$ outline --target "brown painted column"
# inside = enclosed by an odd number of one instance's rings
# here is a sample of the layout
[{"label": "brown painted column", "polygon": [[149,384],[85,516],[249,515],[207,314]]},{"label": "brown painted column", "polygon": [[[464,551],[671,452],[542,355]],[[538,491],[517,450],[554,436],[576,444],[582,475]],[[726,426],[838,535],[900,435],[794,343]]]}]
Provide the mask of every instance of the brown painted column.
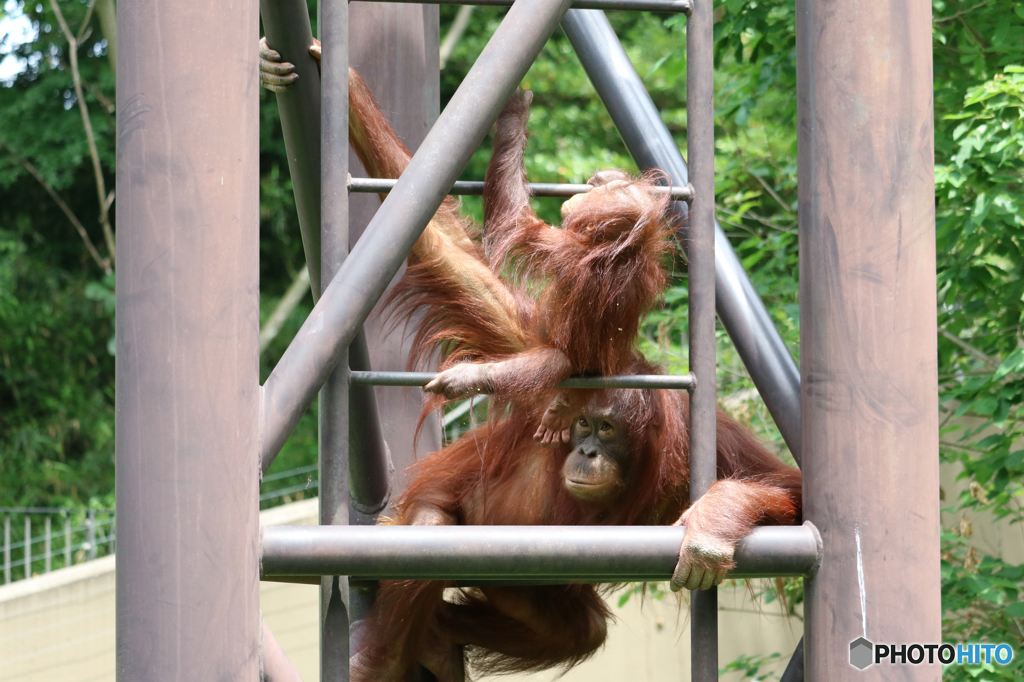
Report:
[{"label": "brown painted column", "polygon": [[805,634],[806,680],[939,680],[940,665],[873,664],[862,672],[850,664],[850,643],[861,637],[884,645],[940,642],[939,514],[931,6],[928,0],[881,0],[872,4],[797,0],[801,341],[804,514],[821,532],[825,556],[816,578],[807,581]]},{"label": "brown painted column", "polygon": [[118,529],[117,566],[117,678],[122,681],[258,680],[259,613],[258,598],[258,239],[258,87],[257,72],[258,8],[255,0],[197,3],[121,0],[118,10],[120,45],[117,74],[117,210],[118,214],[116,436]]}]

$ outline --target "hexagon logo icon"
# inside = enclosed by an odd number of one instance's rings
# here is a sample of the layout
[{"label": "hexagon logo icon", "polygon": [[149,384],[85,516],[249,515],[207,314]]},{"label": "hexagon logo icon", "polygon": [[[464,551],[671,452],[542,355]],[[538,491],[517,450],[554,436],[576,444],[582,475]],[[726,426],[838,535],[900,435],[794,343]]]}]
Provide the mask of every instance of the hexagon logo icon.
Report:
[{"label": "hexagon logo icon", "polygon": [[873,664],[873,644],[863,636],[850,643],[850,663],[859,670],[863,670]]}]

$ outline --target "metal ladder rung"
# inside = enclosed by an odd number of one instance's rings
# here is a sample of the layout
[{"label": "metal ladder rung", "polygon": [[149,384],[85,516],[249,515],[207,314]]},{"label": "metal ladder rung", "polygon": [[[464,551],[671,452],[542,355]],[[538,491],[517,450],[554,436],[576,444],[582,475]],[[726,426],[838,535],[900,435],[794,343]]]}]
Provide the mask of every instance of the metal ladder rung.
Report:
[{"label": "metal ladder rung", "polygon": [[[575,9],[622,10],[631,11],[645,11],[661,13],[680,13],[688,15],[692,9],[692,0],[578,0],[571,5]],[[379,2],[431,4],[468,5],[500,7],[511,7],[513,0],[373,0]]]},{"label": "metal ladder rung", "polygon": [[[578,194],[587,193],[594,188],[590,184],[540,183],[529,183],[531,196],[538,197],[570,197]],[[348,181],[348,191],[358,193],[388,193],[397,183],[397,179],[357,178],[350,177]],[[474,196],[482,196],[485,182],[479,181],[456,181],[449,194],[453,195]],[[684,187],[670,187],[658,188],[658,191],[667,192],[674,200],[691,202],[693,198],[693,188],[691,184]]]},{"label": "metal ladder rung", "polygon": [[[663,389],[692,390],[695,383],[695,376],[690,373],[685,375],[627,375],[584,377],[572,377],[561,382],[552,388],[589,389]],[[423,372],[351,371],[350,376],[350,385],[409,386],[424,386],[436,377],[437,373]]]}]

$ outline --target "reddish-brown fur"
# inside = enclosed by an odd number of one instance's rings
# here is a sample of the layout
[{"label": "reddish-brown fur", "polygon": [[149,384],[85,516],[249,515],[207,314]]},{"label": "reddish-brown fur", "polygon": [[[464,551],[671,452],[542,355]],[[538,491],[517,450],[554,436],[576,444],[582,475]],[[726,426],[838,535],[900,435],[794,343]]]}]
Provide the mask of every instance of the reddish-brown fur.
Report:
[{"label": "reddish-brown fur", "polygon": [[[576,396],[576,403],[607,408],[628,431],[629,457],[614,504],[591,506],[572,496],[563,484],[562,465],[572,448],[562,443],[546,449],[531,438],[551,395],[540,391],[572,373],[656,373],[634,349],[639,320],[661,293],[666,278],[660,262],[669,249],[663,215],[667,199],[649,190],[655,181],[649,177],[594,194],[568,214],[560,231],[545,224],[530,211],[522,161],[529,98],[513,97],[500,118],[485,190],[485,220],[482,249],[452,200],[446,200],[410,255],[408,272],[391,299],[401,318],[419,311],[422,321],[415,338],[415,360],[440,350],[447,368],[462,362],[502,362],[512,370],[498,376],[492,387],[505,398],[505,412],[416,464],[413,480],[398,502],[396,524],[671,524],[685,518],[688,532],[680,556],[709,570],[728,568],[732,559],[694,554],[691,549],[702,541],[719,540],[732,547],[757,524],[799,522],[801,473],[781,463],[724,413],[718,413],[718,481],[689,511],[687,394],[672,391],[622,390]],[[355,649],[353,680],[404,680],[412,667],[422,663],[444,682],[463,680],[463,646],[478,672],[509,672],[571,665],[591,655],[604,641],[609,613],[597,585],[466,588],[446,602],[443,591],[452,584],[433,581],[384,581]],[[404,169],[410,155],[391,130],[363,82],[351,72],[351,142],[370,174],[393,178]],[[545,280],[539,300],[529,295],[528,282]]]}]

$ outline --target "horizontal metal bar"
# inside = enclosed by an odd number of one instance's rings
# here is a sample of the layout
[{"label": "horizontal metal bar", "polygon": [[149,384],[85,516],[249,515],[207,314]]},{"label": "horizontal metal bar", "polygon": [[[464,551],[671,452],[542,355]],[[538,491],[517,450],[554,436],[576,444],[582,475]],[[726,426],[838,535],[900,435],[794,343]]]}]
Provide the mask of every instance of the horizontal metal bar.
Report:
[{"label": "horizontal metal bar", "polygon": [[306,466],[280,472],[263,477],[261,484],[263,484],[284,478],[295,476],[318,471],[318,463]]},{"label": "horizontal metal bar", "polygon": [[[694,384],[693,374],[686,375],[625,375],[602,377],[574,377],[557,384],[556,388],[591,389],[619,389],[630,388],[690,390]],[[353,385],[411,386],[423,386],[435,378],[438,374],[430,372],[410,372],[352,371],[349,383]]]},{"label": "horizontal metal bar", "polygon": [[[268,526],[261,529],[262,555],[261,576],[352,575],[368,579],[435,579],[515,582],[576,580],[602,582],[661,581],[671,579],[685,531],[682,527],[650,526]],[[738,545],[735,557],[737,565],[730,578],[809,575],[817,568],[821,543],[816,529],[807,523],[800,527],[760,527]]]},{"label": "horizontal metal bar", "polygon": [[[577,0],[572,4],[573,8],[584,9],[642,11],[665,13],[678,13],[689,14],[692,8],[692,0]],[[433,4],[468,5],[502,7],[510,7],[514,0],[373,0],[379,2]]]},{"label": "horizontal metal bar", "polygon": [[[586,184],[543,183],[529,183],[531,196],[564,198],[590,192],[594,186]],[[387,193],[393,188],[398,180],[392,179],[362,178],[349,178],[348,185],[349,191],[359,193]],[[480,181],[456,181],[449,193],[450,195],[483,196],[484,183]],[[673,199],[681,201],[691,201],[693,196],[692,186],[688,185],[684,187],[666,187],[658,189],[670,194]]]}]

